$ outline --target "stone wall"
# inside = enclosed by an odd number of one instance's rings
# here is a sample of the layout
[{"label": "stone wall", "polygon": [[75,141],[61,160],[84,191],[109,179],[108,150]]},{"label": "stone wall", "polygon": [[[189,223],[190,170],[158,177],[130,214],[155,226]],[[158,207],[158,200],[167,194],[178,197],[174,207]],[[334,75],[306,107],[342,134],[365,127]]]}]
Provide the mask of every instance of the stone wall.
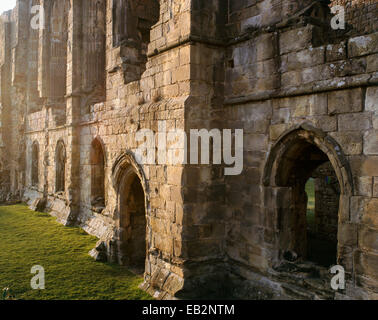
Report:
[{"label": "stone wall", "polygon": [[[343,150],[353,178],[350,182],[356,189],[348,196],[342,193],[339,215],[339,263],[346,266],[351,274],[354,266],[363,260],[355,260],[358,254],[369,255],[373,261],[375,254],[374,244],[363,253],[358,244],[364,233],[357,231],[364,226],[362,215],[369,216],[372,207],[365,204],[365,209],[357,209],[355,201],[367,197],[373,202],[372,189],[373,177],[376,173],[369,163],[374,163],[376,154],[373,150],[377,140],[374,124],[375,120],[376,98],[374,53],[377,49],[376,34],[372,34],[365,37],[346,39],[337,44],[315,46],[314,41],[318,35],[316,26],[308,25],[304,27],[285,28],[276,32],[257,34],[253,38],[230,47],[227,59],[230,67],[226,69],[226,107],[222,112],[221,118],[226,120],[225,127],[243,127],[245,131],[245,169],[242,177],[232,179],[227,183],[230,191],[228,208],[234,208],[234,214],[227,221],[231,235],[228,239],[228,251],[231,259],[247,266],[244,271],[238,270],[239,273],[257,271],[265,274],[277,261],[277,246],[279,231],[276,220],[284,203],[279,205],[275,204],[277,197],[284,197],[276,181],[267,182],[267,186],[275,186],[265,190],[261,183],[266,165],[267,157],[287,134],[304,122],[308,123],[319,130],[319,134],[338,143],[336,149]],[[351,275],[351,280],[357,284],[359,277],[374,278],[373,268],[369,276],[365,273],[369,269],[365,268],[364,275]],[[365,44],[355,43],[363,39],[369,41]],[[346,183],[345,179],[338,178],[340,183]],[[324,152],[321,142],[319,146]]]},{"label": "stone wall", "polygon": [[[377,297],[377,235],[378,161],[377,74],[378,34],[375,29],[356,28],[350,33],[333,33],[329,26],[330,14],[327,1],[239,1],[153,0],[152,9],[143,11],[142,1],[92,1],[86,0],[40,1],[47,15],[47,27],[37,33],[26,26],[32,19],[31,6],[39,1],[20,0],[13,11],[3,14],[0,29],[2,53],[0,60],[2,136],[2,198],[10,200],[18,194],[35,209],[46,209],[62,223],[78,225],[99,238],[110,261],[127,263],[127,245],[130,209],[128,205],[134,182],[138,180],[144,191],[147,247],[143,288],[159,299],[233,296],[245,298],[302,298],[373,299]],[[182,129],[188,134],[191,129],[244,129],[243,172],[237,176],[224,176],[225,165],[172,164],[167,162],[140,165],[136,160],[137,130],[145,129],[162,132],[161,121],[165,121],[166,129]],[[318,166],[327,161],[331,161],[340,189],[337,234],[332,235],[338,239],[337,259],[347,272],[347,289],[336,293],[329,291],[328,270],[307,263],[306,254],[298,255],[303,234],[304,184]],[[96,145],[103,156],[104,198],[100,206],[92,200],[97,193],[92,181],[98,178],[91,155]],[[64,146],[64,190],[57,190],[58,145]],[[138,18],[138,33],[123,24],[115,9],[119,4],[125,13]],[[300,262],[310,275],[314,270],[325,276],[317,283],[305,276],[298,281],[296,271]],[[39,149],[38,184],[32,182],[32,149],[36,143]],[[182,144],[169,145],[170,152],[177,153],[185,151]],[[375,15],[368,16],[370,25],[374,25]],[[152,145],[148,148],[159,158],[156,148]],[[375,2],[367,7],[374,13]]]},{"label": "stone wall", "polygon": [[352,27],[353,33],[358,34],[367,34],[376,31],[378,27],[378,2],[375,0],[369,0],[365,1],[357,0],[331,0],[332,6],[337,5],[344,6],[346,14],[346,23]]},{"label": "stone wall", "polygon": [[319,238],[321,238],[333,241],[337,241],[337,236],[338,216],[340,196],[340,189],[338,181],[331,164],[328,161],[326,164],[318,167],[313,176],[315,179],[315,218],[316,232]]}]

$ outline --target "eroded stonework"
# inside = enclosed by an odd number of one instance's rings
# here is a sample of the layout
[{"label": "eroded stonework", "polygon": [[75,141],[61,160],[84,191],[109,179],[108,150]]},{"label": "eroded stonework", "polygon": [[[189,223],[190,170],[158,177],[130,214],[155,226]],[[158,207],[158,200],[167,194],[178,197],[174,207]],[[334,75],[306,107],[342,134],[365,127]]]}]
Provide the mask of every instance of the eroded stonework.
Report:
[{"label": "eroded stonework", "polygon": [[[247,0],[18,0],[16,8],[3,14],[0,26],[0,180],[0,197],[2,202],[26,201],[33,209],[48,211],[63,224],[79,226],[100,240],[91,254],[95,259],[121,263],[145,275],[144,289],[158,299],[189,298],[302,299],[378,299],[378,56],[378,1]],[[188,133],[192,129],[244,129],[244,170],[239,176],[224,176],[224,165],[141,165],[135,160],[136,132],[141,129],[159,130],[159,121],[166,121],[167,130],[181,129]],[[310,233],[306,219],[307,196],[304,187],[309,178],[315,179],[315,229]],[[346,274],[346,289],[335,292],[330,287],[331,274],[327,268],[332,263],[344,266]],[[346,30],[332,30],[330,6],[346,5]],[[31,27],[36,14],[31,8],[36,5],[43,6],[45,26],[38,29]],[[333,251],[325,258],[316,241],[324,241]],[[183,151],[172,145],[173,152]]]}]

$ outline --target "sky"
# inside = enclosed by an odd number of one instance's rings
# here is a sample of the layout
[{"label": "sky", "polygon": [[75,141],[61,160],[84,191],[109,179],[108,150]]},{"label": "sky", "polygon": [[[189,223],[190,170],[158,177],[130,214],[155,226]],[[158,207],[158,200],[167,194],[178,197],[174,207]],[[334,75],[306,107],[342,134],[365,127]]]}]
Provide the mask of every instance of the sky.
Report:
[{"label": "sky", "polygon": [[16,4],[16,0],[0,0],[0,15],[3,12],[14,8]]}]

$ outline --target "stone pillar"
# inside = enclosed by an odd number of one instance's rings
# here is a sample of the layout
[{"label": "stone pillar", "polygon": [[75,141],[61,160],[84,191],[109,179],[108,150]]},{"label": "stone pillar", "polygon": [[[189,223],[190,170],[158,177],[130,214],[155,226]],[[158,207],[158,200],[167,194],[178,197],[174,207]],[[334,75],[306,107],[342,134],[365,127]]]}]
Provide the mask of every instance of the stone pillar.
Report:
[{"label": "stone pillar", "polygon": [[1,128],[0,164],[1,163],[0,175],[1,179],[0,200],[4,202],[10,189],[10,182],[9,159],[9,141],[10,137],[9,133],[10,115],[9,111],[11,107],[10,105],[11,101],[10,83],[10,30],[11,28],[10,17],[8,13],[4,13],[1,17],[0,24],[0,107],[1,109],[0,114],[2,127]]},{"label": "stone pillar", "polygon": [[71,213],[68,223],[74,223],[79,212],[80,192],[76,191],[80,189],[80,128],[78,125],[80,121],[80,112],[81,98],[79,93],[81,86],[81,61],[82,21],[82,0],[70,0],[71,4],[69,14],[68,22],[69,30],[68,35],[67,68],[67,84],[66,107],[67,143],[67,180],[66,184]]}]

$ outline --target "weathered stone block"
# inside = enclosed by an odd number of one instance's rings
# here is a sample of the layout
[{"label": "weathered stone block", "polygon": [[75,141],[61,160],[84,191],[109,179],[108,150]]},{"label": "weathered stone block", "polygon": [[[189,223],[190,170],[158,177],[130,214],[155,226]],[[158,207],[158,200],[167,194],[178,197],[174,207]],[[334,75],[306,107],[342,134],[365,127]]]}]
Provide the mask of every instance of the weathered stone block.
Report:
[{"label": "weathered stone block", "polygon": [[366,91],[365,104],[365,110],[368,111],[373,112],[377,114],[378,112],[378,87],[368,87]]},{"label": "weathered stone block", "polygon": [[363,93],[361,88],[356,88],[358,89],[347,90],[335,91],[328,94],[328,110],[329,114],[337,114],[342,113],[357,112],[362,111],[363,105],[362,101]]},{"label": "weathered stone block", "polygon": [[338,120],[339,130],[342,131],[355,131],[366,130],[370,129],[372,125],[371,120],[371,116],[366,114],[360,113],[353,113],[349,114],[342,114],[338,116]]},{"label": "weathered stone block", "polygon": [[287,67],[288,71],[298,70],[324,63],[324,47],[316,47],[318,48],[313,48],[307,49],[297,52],[293,52],[288,54]]},{"label": "weathered stone block", "polygon": [[367,58],[367,67],[366,71],[369,72],[376,72],[378,69],[378,54],[372,54],[374,55],[369,55]]},{"label": "weathered stone block", "polygon": [[358,177],[355,184],[357,191],[357,193],[359,196],[370,197],[372,196],[372,190],[373,178],[371,177]]},{"label": "weathered stone block", "polygon": [[361,56],[363,55],[370,54],[374,53],[378,51],[378,33],[368,35],[364,36],[360,36],[350,39],[348,43],[348,49],[349,57]]},{"label": "weathered stone block", "polygon": [[326,50],[326,60],[327,62],[331,62],[339,60],[342,60],[346,58],[346,46],[345,42],[341,42],[340,44],[331,44],[327,45]]},{"label": "weathered stone block", "polygon": [[327,109],[328,105],[327,94],[318,94],[310,96],[309,101],[309,115],[323,115],[327,114]]},{"label": "weathered stone block", "polygon": [[374,177],[373,192],[373,197],[374,197],[378,198],[378,177]]},{"label": "weathered stone block", "polygon": [[299,86],[302,82],[302,75],[300,72],[296,71],[291,71],[282,74],[282,86],[285,87]]},{"label": "weathered stone block", "polygon": [[362,227],[358,232],[359,236],[359,244],[361,249],[368,251],[374,251],[378,254],[378,230],[366,227]]},{"label": "weathered stone block", "polygon": [[268,138],[266,135],[258,134],[249,134],[245,136],[244,141],[244,150],[249,151],[260,151],[267,150],[268,144]]},{"label": "weathered stone block", "polygon": [[345,223],[343,224],[339,224],[338,233],[338,241],[339,245],[344,246],[356,246],[357,244],[357,225],[355,224],[349,223]]},{"label": "weathered stone block", "polygon": [[370,254],[364,253],[361,251],[357,251],[354,256],[354,261],[356,270],[360,275],[364,275],[371,278],[376,279],[378,278],[378,255],[374,254]]},{"label": "weathered stone block", "polygon": [[349,223],[350,221],[350,199],[348,196],[344,195],[340,195],[339,210],[339,219],[340,223]]},{"label": "weathered stone block", "polygon": [[338,264],[344,267],[347,272],[352,272],[353,270],[353,251],[351,247],[338,246],[338,256],[337,260]]},{"label": "weathered stone block", "polygon": [[309,68],[303,69],[301,73],[302,84],[307,84],[324,79],[329,79],[327,67],[323,65],[317,65],[319,66],[314,66]]},{"label": "weathered stone block", "polygon": [[338,142],[346,155],[358,155],[362,153],[363,145],[363,141],[362,134],[359,132],[332,132],[330,135]]},{"label": "weathered stone block", "polygon": [[317,117],[312,117],[311,119],[314,124],[315,127],[320,129],[324,131],[325,132],[332,132],[337,131],[337,118],[333,116],[315,116]]},{"label": "weathered stone block", "polygon": [[369,200],[368,198],[360,196],[352,196],[350,200],[350,221],[356,224],[362,223],[361,222],[362,216],[364,215],[364,211],[367,204]]},{"label": "weathered stone block", "polygon": [[269,129],[270,133],[269,135],[271,140],[276,140],[289,128],[289,124],[284,123],[282,124],[271,125]]},{"label": "weathered stone block", "polygon": [[378,130],[371,130],[373,131],[366,132],[364,135],[364,154],[367,155],[378,155]]},{"label": "weathered stone block", "polygon": [[378,157],[373,156],[375,157],[370,156],[370,157],[366,159],[362,162],[361,167],[362,168],[361,173],[362,175],[371,176],[378,176]]},{"label": "weathered stone block", "polygon": [[362,218],[362,222],[373,227],[377,228],[378,226],[378,199],[374,198],[373,198],[369,201],[368,201],[365,207],[365,209],[364,214]]},{"label": "weathered stone block", "polygon": [[177,185],[181,185],[183,177],[183,168],[181,167],[168,167],[167,170],[167,180],[168,184]]},{"label": "weathered stone block", "polygon": [[256,39],[257,61],[261,61],[273,58],[275,53],[275,39],[273,34],[264,34]]},{"label": "weathered stone block", "polygon": [[280,35],[280,48],[281,54],[283,54],[294,51],[298,51],[307,47],[311,46],[312,33],[312,29],[309,25],[308,27],[301,28],[288,31],[285,32]]},{"label": "weathered stone block", "polygon": [[288,123],[290,118],[291,112],[290,108],[280,108],[278,109],[274,109],[272,121],[273,126],[274,125],[279,124],[283,124]]},{"label": "weathered stone block", "polygon": [[248,65],[252,64],[256,62],[256,58],[255,51],[256,53],[256,48],[253,44],[253,46],[249,43],[245,45],[240,47],[236,47],[233,51],[233,57],[234,67],[244,67]]}]

